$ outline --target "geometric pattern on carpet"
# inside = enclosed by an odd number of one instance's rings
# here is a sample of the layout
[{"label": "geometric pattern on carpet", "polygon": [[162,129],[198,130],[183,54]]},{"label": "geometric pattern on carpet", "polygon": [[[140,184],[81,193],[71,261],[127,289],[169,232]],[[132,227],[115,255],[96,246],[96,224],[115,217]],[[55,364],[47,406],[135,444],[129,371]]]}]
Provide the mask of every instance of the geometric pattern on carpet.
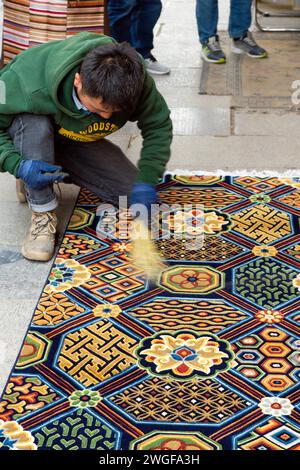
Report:
[{"label": "geometric pattern on carpet", "polygon": [[204,204],[204,244],[189,250],[185,241],[175,236],[178,225],[176,217],[172,219],[170,239],[164,232],[155,244],[167,264],[156,285],[149,283],[141,271],[130,263],[130,241],[125,213],[118,214],[116,233],[100,228],[97,209],[102,200],[83,188],[80,192],[60,248],[42,292],[20,352],[0,400],[0,450],[92,449],[105,450],[300,450],[300,341],[299,336],[300,284],[300,181],[296,178],[275,178],[166,175],[158,186],[161,201],[167,204]]}]

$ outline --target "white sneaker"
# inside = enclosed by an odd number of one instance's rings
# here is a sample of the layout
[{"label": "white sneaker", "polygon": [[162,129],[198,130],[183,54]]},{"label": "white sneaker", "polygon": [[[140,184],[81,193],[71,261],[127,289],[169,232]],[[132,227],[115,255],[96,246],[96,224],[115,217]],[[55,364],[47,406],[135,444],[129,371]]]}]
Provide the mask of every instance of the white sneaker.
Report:
[{"label": "white sneaker", "polygon": [[31,225],[22,247],[22,254],[26,259],[38,261],[47,261],[51,259],[53,255],[55,246],[55,238],[57,223],[57,218],[54,211],[50,211],[48,212],[32,212]]},{"label": "white sneaker", "polygon": [[154,74],[160,75],[169,74],[170,72],[170,68],[163,64],[157,61],[155,57],[151,55],[149,58],[145,59],[146,67],[148,72]]}]

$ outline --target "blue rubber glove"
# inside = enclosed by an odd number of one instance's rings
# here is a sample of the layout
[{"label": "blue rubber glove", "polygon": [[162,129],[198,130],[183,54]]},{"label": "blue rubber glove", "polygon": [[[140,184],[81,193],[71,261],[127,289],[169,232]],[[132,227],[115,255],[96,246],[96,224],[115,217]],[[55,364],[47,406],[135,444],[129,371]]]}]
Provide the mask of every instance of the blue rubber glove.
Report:
[{"label": "blue rubber glove", "polygon": [[17,177],[22,179],[27,187],[31,189],[40,189],[52,183],[62,181],[68,174],[61,172],[62,168],[60,166],[52,165],[46,162],[38,160],[27,160],[23,159],[25,160],[21,160],[19,167],[17,171]]},{"label": "blue rubber glove", "polygon": [[146,183],[134,183],[132,189],[130,200],[130,205],[137,204],[141,204],[147,208],[149,216],[151,213],[151,204],[157,204],[158,200],[155,188],[153,185]]}]

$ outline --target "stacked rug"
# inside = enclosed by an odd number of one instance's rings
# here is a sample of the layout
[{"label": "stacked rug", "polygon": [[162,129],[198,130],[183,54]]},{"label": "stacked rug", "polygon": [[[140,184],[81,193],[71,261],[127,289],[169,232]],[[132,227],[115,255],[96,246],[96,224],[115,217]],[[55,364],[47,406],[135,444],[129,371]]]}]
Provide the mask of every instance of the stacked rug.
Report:
[{"label": "stacked rug", "polygon": [[8,63],[19,53],[31,47],[53,40],[62,40],[74,34],[86,31],[103,34],[105,25],[105,16],[104,12],[105,4],[104,0],[62,0],[59,2],[51,0],[3,0],[4,5],[3,50],[4,64]]},{"label": "stacked rug", "polygon": [[161,201],[167,205],[201,205],[204,210],[190,210],[191,225],[201,219],[204,236],[203,243],[192,250],[185,238],[179,237],[176,215],[170,215],[170,233],[162,233],[155,242],[166,264],[156,285],[150,284],[141,272],[130,263],[130,243],[125,216],[119,213],[115,232],[101,226],[97,212],[100,200],[82,188],[62,243],[36,308],[21,350],[0,401],[0,450],[19,449],[188,450],[300,450],[299,378],[300,352],[299,326],[300,310],[300,180],[294,178],[167,175],[158,187]]}]

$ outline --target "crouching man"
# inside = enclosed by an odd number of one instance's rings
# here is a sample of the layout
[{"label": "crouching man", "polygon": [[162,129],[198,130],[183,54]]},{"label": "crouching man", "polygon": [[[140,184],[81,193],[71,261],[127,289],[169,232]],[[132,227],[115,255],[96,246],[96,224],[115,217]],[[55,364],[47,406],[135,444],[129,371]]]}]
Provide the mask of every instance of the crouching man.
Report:
[{"label": "crouching man", "polygon": [[[27,200],[32,212],[31,225],[23,243],[22,255],[29,260],[48,261],[54,253],[57,218],[55,212],[58,202],[53,187],[54,182],[63,181],[67,174],[68,181],[87,188],[106,202],[118,205],[119,196],[129,196],[131,204],[144,204],[148,209],[157,201],[155,187],[163,173],[170,155],[170,148],[172,137],[172,126],[167,105],[157,89],[153,80],[146,71],[143,59],[131,46],[125,43],[119,44],[112,38],[92,33],[81,33],[62,41],[53,41],[27,50],[18,55],[13,61],[1,70],[0,77],[6,89],[5,104],[0,104],[0,171],[10,173],[24,182]],[[105,138],[125,125],[127,121],[136,121],[143,137],[143,145],[137,169],[119,148]]]}]

